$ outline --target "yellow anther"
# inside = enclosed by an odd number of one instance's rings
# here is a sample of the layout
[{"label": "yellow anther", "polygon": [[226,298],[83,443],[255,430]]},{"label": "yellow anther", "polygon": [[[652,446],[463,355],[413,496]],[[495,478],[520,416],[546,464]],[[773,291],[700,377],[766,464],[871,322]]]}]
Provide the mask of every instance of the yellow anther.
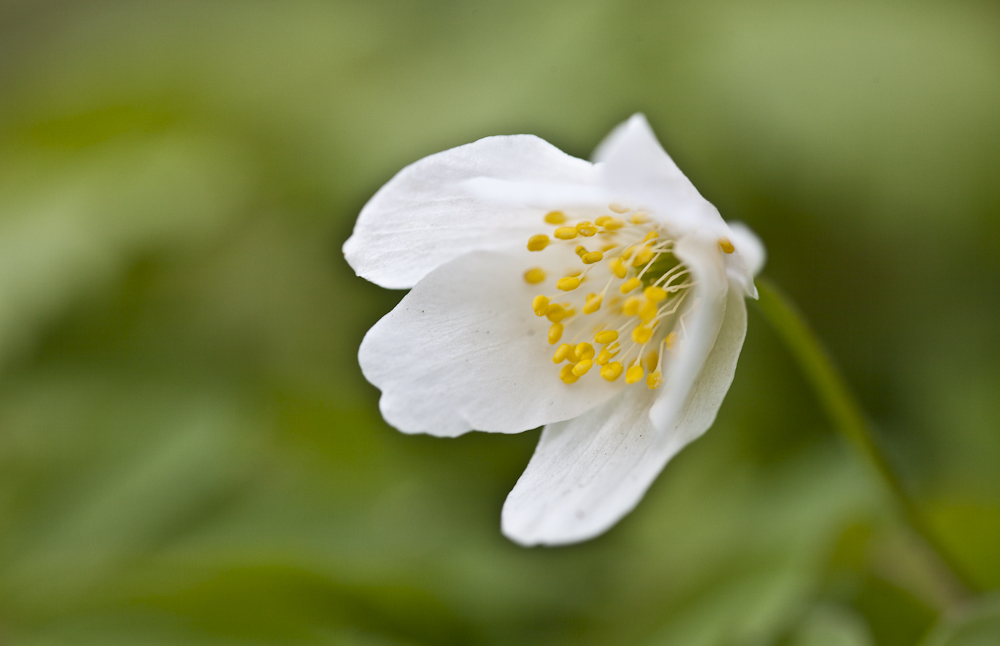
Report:
[{"label": "yellow anther", "polygon": [[575,364],[572,370],[573,374],[580,377],[587,373],[592,367],[594,362],[589,359],[585,359]]},{"label": "yellow anther", "polygon": [[633,277],[621,285],[620,289],[621,293],[625,294],[635,289],[641,285],[641,281],[638,277]]},{"label": "yellow anther", "polygon": [[628,212],[629,208],[620,202],[615,201],[609,204],[608,207],[610,210],[616,213],[621,214]]},{"label": "yellow anther", "polygon": [[629,246],[622,252],[621,257],[624,260],[628,260],[632,255],[637,247]]},{"label": "yellow anther", "polygon": [[646,213],[640,212],[631,216],[630,221],[634,224],[643,224],[649,222],[650,218]]},{"label": "yellow anther", "polygon": [[614,258],[609,262],[609,266],[613,273],[620,279],[624,279],[627,269],[621,259],[622,258]]},{"label": "yellow anther", "polygon": [[544,316],[549,313],[550,309],[549,299],[543,295],[537,295],[532,302],[532,308],[537,316]]},{"label": "yellow anther", "polygon": [[661,374],[658,370],[657,372],[652,372],[648,374],[646,379],[647,385],[649,389],[655,389],[662,385],[663,380]]},{"label": "yellow anther", "polygon": [[605,330],[595,334],[595,342],[602,344],[610,344],[618,339],[618,332],[613,330]]},{"label": "yellow anther", "polygon": [[622,364],[618,362],[611,362],[601,368],[601,377],[610,382],[614,381],[621,375],[623,368]]},{"label": "yellow anther", "polygon": [[667,292],[662,288],[655,286],[649,286],[644,290],[644,294],[647,299],[652,302],[658,302],[667,298]]},{"label": "yellow anther", "polygon": [[571,344],[563,343],[558,348],[552,357],[553,363],[557,364],[569,358],[573,353],[573,347]]},{"label": "yellow anther", "polygon": [[611,216],[604,215],[599,217],[595,220],[595,224],[601,227],[605,227],[608,222],[613,219]]},{"label": "yellow anther", "polygon": [[567,217],[563,212],[559,211],[551,211],[544,216],[544,221],[549,224],[556,225],[564,223],[567,219]]},{"label": "yellow anther", "polygon": [[528,241],[527,248],[530,251],[542,251],[547,247],[550,241],[547,235],[543,234],[536,234],[538,235],[531,236]]},{"label": "yellow anther", "polygon": [[560,227],[555,230],[553,235],[557,238],[564,240],[570,240],[575,238],[578,234],[576,227],[570,227]]},{"label": "yellow anther", "polygon": [[650,261],[654,254],[653,249],[647,246],[642,246],[636,253],[635,257],[632,263],[634,267],[638,267],[644,265]]},{"label": "yellow anther", "polygon": [[600,309],[602,302],[602,298],[600,295],[590,294],[587,298],[583,310],[584,314],[592,314]]},{"label": "yellow anther", "polygon": [[583,221],[578,223],[575,227],[577,232],[581,235],[586,237],[590,237],[596,234],[598,230],[596,226],[592,223],[588,221]]},{"label": "yellow anther", "polygon": [[655,303],[647,301],[640,308],[638,314],[643,323],[648,323],[657,317],[658,309]]},{"label": "yellow anther", "polygon": [[641,304],[641,300],[637,297],[633,296],[626,299],[623,304],[622,309],[623,313],[628,316],[633,316],[638,314]]},{"label": "yellow anther", "polygon": [[655,239],[659,237],[659,235],[657,231],[651,230],[646,235],[644,239],[645,242]]},{"label": "yellow anther", "polygon": [[735,248],[731,242],[727,237],[721,237],[718,241],[720,247],[723,252],[727,254],[732,254],[735,250]]},{"label": "yellow anther", "polygon": [[618,247],[618,245],[616,244],[610,244],[603,246],[601,249],[602,253],[606,253]]},{"label": "yellow anther", "polygon": [[[634,342],[643,344],[649,341],[652,335],[653,331],[652,329],[643,325],[639,325],[632,331],[632,338]],[[551,341],[551,332],[550,335],[550,342],[555,343]]]},{"label": "yellow anther", "polygon": [[594,264],[601,261],[603,258],[602,252],[598,251],[593,251],[585,254],[581,256],[582,261],[586,264]]},{"label": "yellow anther", "polygon": [[579,287],[580,283],[580,278],[575,276],[567,276],[558,280],[556,285],[559,290],[566,291],[571,291]]},{"label": "yellow anther", "polygon": [[549,306],[549,310],[545,316],[553,323],[558,323],[575,314],[575,310],[571,309],[567,309],[563,306],[558,304],[553,304]]},{"label": "yellow anther", "polygon": [[677,334],[674,332],[670,332],[664,340],[664,344],[666,348],[671,348],[674,344],[676,340]]},{"label": "yellow anther", "polygon": [[613,344],[602,349],[598,355],[596,361],[597,365],[605,365],[621,351],[617,344]]},{"label": "yellow anther", "polygon": [[561,338],[563,331],[563,325],[560,323],[553,323],[549,331],[548,335],[548,339],[549,343],[553,345],[557,343]]},{"label": "yellow anther", "polygon": [[627,370],[626,375],[626,383],[631,384],[635,383],[641,380],[643,376],[643,370],[641,366],[637,364],[632,366]]},{"label": "yellow anther", "polygon": [[573,371],[575,366],[572,364],[568,364],[561,369],[559,376],[562,381],[568,384],[571,384],[577,381],[579,378]]},{"label": "yellow anther", "polygon": [[647,370],[651,372],[655,371],[658,365],[658,354],[655,350],[648,353],[646,357],[646,364]]},{"label": "yellow anther", "polygon": [[625,226],[625,222],[619,218],[609,217],[603,226],[610,231],[619,229]]},{"label": "yellow anther", "polygon": [[575,250],[575,252],[578,256],[583,257],[587,252],[588,254],[587,248],[582,245],[578,245]]},{"label": "yellow anther", "polygon": [[524,273],[524,278],[527,283],[532,284],[537,284],[543,282],[546,277],[546,273],[540,268],[536,267],[528,270]]},{"label": "yellow anther", "polygon": [[595,355],[595,351],[592,345],[586,342],[580,342],[574,349],[574,351],[579,360],[589,360],[593,359]]}]

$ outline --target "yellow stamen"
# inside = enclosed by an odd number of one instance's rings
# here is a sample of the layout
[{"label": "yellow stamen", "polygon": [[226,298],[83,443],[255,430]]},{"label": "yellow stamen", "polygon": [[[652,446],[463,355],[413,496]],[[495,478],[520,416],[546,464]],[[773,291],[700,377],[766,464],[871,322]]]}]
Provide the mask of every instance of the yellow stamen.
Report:
[{"label": "yellow stamen", "polygon": [[527,249],[530,251],[542,251],[547,247],[550,241],[547,235],[543,234],[538,234],[530,237],[527,244]]},{"label": "yellow stamen", "polygon": [[549,331],[548,335],[548,339],[549,343],[553,345],[557,343],[560,339],[562,335],[563,331],[563,325],[560,323],[553,323]]},{"label": "yellow stamen", "polygon": [[621,257],[624,260],[628,260],[636,249],[637,248],[633,246],[629,246],[622,252]]},{"label": "yellow stamen", "polygon": [[577,229],[573,227],[560,227],[555,230],[553,234],[556,238],[564,240],[570,240],[575,238],[578,234]]},{"label": "yellow stamen", "polygon": [[639,365],[633,365],[627,370],[626,375],[626,383],[631,384],[635,383],[642,379],[643,375],[643,368]]},{"label": "yellow stamen", "polygon": [[572,370],[573,374],[578,377],[582,376],[588,372],[593,365],[593,361],[589,359],[584,359],[579,362],[574,366]]},{"label": "yellow stamen", "polygon": [[623,295],[633,290],[641,285],[641,281],[638,277],[633,277],[621,285],[620,290]]},{"label": "yellow stamen", "polygon": [[559,290],[566,291],[571,291],[579,287],[580,283],[580,278],[575,276],[568,276],[558,280],[556,285]]},{"label": "yellow stamen", "polygon": [[621,375],[623,368],[622,364],[618,362],[613,362],[606,365],[601,368],[601,377],[610,382],[614,381]]},{"label": "yellow stamen", "polygon": [[610,344],[618,339],[618,332],[613,330],[603,330],[605,331],[598,332],[595,336],[595,342],[602,344]]},{"label": "yellow stamen", "polygon": [[589,360],[593,359],[595,355],[595,351],[592,345],[586,342],[581,342],[575,347],[574,351],[579,360]]},{"label": "yellow stamen", "polygon": [[525,272],[524,277],[525,281],[530,284],[537,284],[543,282],[546,277],[546,273],[540,268],[536,267],[530,269]]},{"label": "yellow stamen", "polygon": [[608,208],[612,211],[619,214],[624,214],[629,210],[628,207],[621,203],[616,201],[608,205]]},{"label": "yellow stamen", "polygon": [[558,348],[554,354],[552,359],[554,363],[558,364],[570,357],[573,352],[573,347],[571,344],[563,343]]},{"label": "yellow stamen", "polygon": [[622,309],[624,314],[628,316],[635,316],[639,311],[641,301],[637,296],[633,296],[628,298],[624,301]]},{"label": "yellow stamen", "polygon": [[603,225],[607,230],[611,231],[616,230],[625,226],[625,222],[618,218],[609,217]]},{"label": "yellow stamen", "polygon": [[632,264],[634,267],[638,267],[648,263],[655,253],[649,246],[642,246],[636,254]]},{"label": "yellow stamen", "polygon": [[662,385],[663,380],[661,374],[658,370],[657,372],[652,372],[648,374],[646,379],[648,388],[651,389],[655,389]]},{"label": "yellow stamen", "polygon": [[649,217],[646,213],[640,212],[631,216],[630,221],[634,224],[643,224],[649,222]]},{"label": "yellow stamen", "polygon": [[587,248],[582,245],[578,245],[575,250],[575,252],[579,257],[583,257],[587,252],[588,254]]},{"label": "yellow stamen", "polygon": [[551,304],[546,316],[551,322],[556,323],[560,322],[575,314],[575,310],[565,308],[561,305],[557,304]]},{"label": "yellow stamen", "polygon": [[655,303],[646,301],[641,307],[638,314],[643,323],[648,323],[657,317],[658,309]]},{"label": "yellow stamen", "polygon": [[650,301],[655,303],[663,300],[667,298],[667,292],[662,288],[655,286],[649,286],[644,291],[645,297]]},{"label": "yellow stamen", "polygon": [[605,365],[619,353],[620,349],[617,344],[613,344],[602,349],[595,362],[599,365]]},{"label": "yellow stamen", "polygon": [[563,212],[559,211],[551,211],[544,216],[544,221],[549,224],[556,225],[564,223],[567,219],[567,217]]},{"label": "yellow stamen", "polygon": [[596,217],[595,224],[601,227],[605,227],[608,222],[613,219],[611,216],[604,215],[597,218]]},{"label": "yellow stamen", "polygon": [[591,314],[599,310],[602,302],[602,297],[599,295],[589,294],[583,309],[584,314]]},{"label": "yellow stamen", "polygon": [[533,299],[532,308],[537,316],[544,316],[549,312],[550,308],[549,299],[543,295],[538,295]]},{"label": "yellow stamen", "polygon": [[[643,325],[639,325],[632,331],[632,338],[634,342],[641,344],[648,342],[652,336],[653,330]],[[550,338],[551,340],[551,333]]]},{"label": "yellow stamen", "polygon": [[579,378],[573,371],[575,366],[572,364],[568,364],[561,369],[559,376],[561,380],[568,384],[571,384],[577,381]]},{"label": "yellow stamen", "polygon": [[648,353],[646,357],[647,369],[651,372],[655,371],[658,365],[658,354],[655,350]]},{"label": "yellow stamen", "polygon": [[581,256],[582,261],[586,264],[593,264],[599,262],[603,259],[603,254],[599,251],[595,251],[586,253]]},{"label": "yellow stamen", "polygon": [[591,237],[597,233],[597,228],[591,222],[587,221],[582,221],[576,225],[576,231],[581,235],[587,237]]},{"label": "yellow stamen", "polygon": [[670,348],[674,345],[677,335],[675,332],[670,332],[664,340],[664,344],[666,348]]},{"label": "yellow stamen", "polygon": [[728,254],[732,254],[735,250],[735,248],[731,242],[727,237],[721,237],[718,241],[720,247],[724,253]]},{"label": "yellow stamen", "polygon": [[609,263],[610,268],[617,278],[622,279],[625,277],[627,270],[624,264],[620,258],[613,258]]},{"label": "yellow stamen", "polygon": [[644,239],[644,241],[648,242],[649,241],[658,238],[659,236],[658,232],[656,231],[650,230],[646,235]]}]

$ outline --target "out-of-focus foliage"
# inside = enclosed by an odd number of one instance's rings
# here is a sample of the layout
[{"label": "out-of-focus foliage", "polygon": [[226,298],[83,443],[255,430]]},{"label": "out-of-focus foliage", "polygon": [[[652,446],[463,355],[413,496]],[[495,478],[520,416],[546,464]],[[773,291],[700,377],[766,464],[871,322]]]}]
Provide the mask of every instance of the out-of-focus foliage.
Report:
[{"label": "out-of-focus foliage", "polygon": [[799,299],[872,412],[885,445],[945,541],[984,588],[1000,587],[1000,143],[1000,10],[992,3],[868,0],[650,2],[610,0],[486,3],[405,1],[147,2],[22,0],[0,4],[0,644],[567,644],[845,646],[964,646],[1000,643],[995,603],[945,613],[953,598],[918,541],[901,527],[875,481],[830,432],[782,347],[755,314],[735,384],[713,430],[671,463],[635,513],[599,540],[568,548],[523,550],[500,537],[499,508],[531,453],[538,432],[441,440],[397,434],[379,419],[376,391],[361,378],[354,355],[364,330],[401,297],[355,279],[338,251],[363,203],[394,171],[424,155],[491,134],[530,132],[585,157],[609,128],[637,109],[646,112],[671,154],[726,218],[747,220],[769,245],[769,273]]}]

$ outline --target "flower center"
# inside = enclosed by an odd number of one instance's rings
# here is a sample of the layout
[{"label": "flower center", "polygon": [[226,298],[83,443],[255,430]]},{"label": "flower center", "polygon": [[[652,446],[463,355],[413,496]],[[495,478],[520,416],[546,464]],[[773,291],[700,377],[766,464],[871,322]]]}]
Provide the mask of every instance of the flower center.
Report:
[{"label": "flower center", "polygon": [[[645,379],[648,388],[655,389],[662,384],[661,364],[665,353],[671,351],[677,339],[676,326],[683,330],[684,313],[680,311],[694,284],[689,269],[673,255],[674,241],[648,214],[612,202],[608,208],[614,214],[602,215],[593,221],[573,218],[562,211],[552,211],[545,215],[544,222],[555,227],[551,236],[539,233],[528,240],[529,251],[541,252],[551,245],[566,245],[574,250],[579,260],[563,271],[554,284],[556,291],[537,295],[531,303],[535,314],[551,321],[548,342],[556,347],[552,360],[561,367],[558,377],[567,384],[575,383],[597,365],[604,380],[615,381],[623,374],[628,385]],[[544,286],[550,273],[541,267],[532,267],[525,272],[524,279],[530,284]]]}]

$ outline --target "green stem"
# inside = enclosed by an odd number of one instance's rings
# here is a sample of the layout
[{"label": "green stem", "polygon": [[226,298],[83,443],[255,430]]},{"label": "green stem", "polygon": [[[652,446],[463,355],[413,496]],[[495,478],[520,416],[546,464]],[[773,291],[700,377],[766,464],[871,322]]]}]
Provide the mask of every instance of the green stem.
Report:
[{"label": "green stem", "polygon": [[819,340],[791,299],[772,282],[764,278],[757,278],[756,283],[760,296],[758,304],[765,317],[784,342],[813,388],[824,410],[837,430],[864,455],[898,503],[906,520],[936,554],[953,579],[970,591],[979,591],[979,586],[941,542],[926,520],[919,507],[906,490],[876,441],[870,425],[860,405]]}]

